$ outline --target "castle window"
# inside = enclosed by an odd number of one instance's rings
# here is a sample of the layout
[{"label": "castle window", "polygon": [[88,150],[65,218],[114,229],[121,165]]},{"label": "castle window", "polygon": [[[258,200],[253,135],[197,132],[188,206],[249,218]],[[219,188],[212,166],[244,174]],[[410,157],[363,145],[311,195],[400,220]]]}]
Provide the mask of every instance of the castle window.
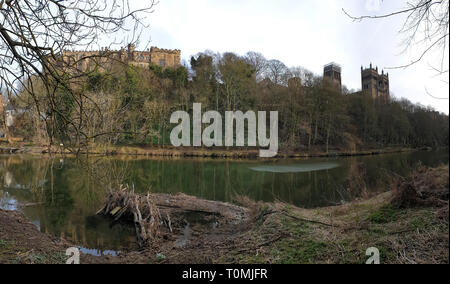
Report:
[{"label": "castle window", "polygon": [[165,59],[161,59],[159,60],[159,64],[161,67],[165,67],[166,66],[166,62]]}]

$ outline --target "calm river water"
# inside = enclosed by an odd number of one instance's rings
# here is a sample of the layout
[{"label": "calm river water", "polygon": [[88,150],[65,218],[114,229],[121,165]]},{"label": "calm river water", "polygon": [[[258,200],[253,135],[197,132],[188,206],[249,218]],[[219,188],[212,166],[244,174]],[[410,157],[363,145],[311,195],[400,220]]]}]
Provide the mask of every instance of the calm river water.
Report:
[{"label": "calm river water", "polygon": [[113,254],[122,249],[133,248],[135,242],[134,229],[121,226],[110,227],[107,221],[93,215],[101,206],[107,192],[121,184],[127,184],[135,188],[136,192],[182,193],[212,200],[231,201],[238,195],[243,195],[259,201],[271,201],[278,200],[302,207],[311,208],[340,204],[365,196],[371,192],[387,190],[389,178],[393,173],[405,176],[419,163],[429,166],[435,166],[449,162],[449,151],[432,151],[382,155],[378,156],[300,160],[281,160],[274,162],[248,161],[200,160],[195,159],[171,160],[112,158],[92,158],[87,161],[72,159],[52,159],[35,156],[0,156],[0,209],[21,210],[41,231],[63,237],[82,247],[84,252],[95,254]]}]

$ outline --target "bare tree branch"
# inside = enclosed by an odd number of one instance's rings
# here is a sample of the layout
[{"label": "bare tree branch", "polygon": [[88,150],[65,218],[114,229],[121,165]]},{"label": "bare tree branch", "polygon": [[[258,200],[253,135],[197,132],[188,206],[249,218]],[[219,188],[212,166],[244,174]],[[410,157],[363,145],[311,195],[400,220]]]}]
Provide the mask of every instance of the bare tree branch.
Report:
[{"label": "bare tree branch", "polygon": [[[146,17],[153,12],[153,8],[157,3],[153,0],[148,0],[144,7],[136,9],[132,8],[129,0],[0,0],[0,92],[4,92],[11,98],[17,97],[20,93],[26,92],[31,96],[40,120],[44,121],[51,144],[56,135],[64,136],[74,145],[83,145],[83,141],[91,136],[83,128],[84,123],[87,118],[84,107],[89,101],[95,104],[88,95],[81,91],[79,86],[88,74],[85,70],[79,68],[79,63],[89,59],[101,63],[103,58],[109,57],[109,48],[125,44],[125,40],[115,41],[114,36],[121,34],[132,36],[126,43],[133,43],[137,42],[142,31],[147,28]],[[65,60],[62,55],[67,50],[82,50],[89,51],[98,46],[103,42],[110,46],[100,54],[84,56],[75,60]],[[66,94],[75,108],[75,117],[66,113],[62,104],[61,92]],[[37,85],[41,88],[38,93],[36,89]]]},{"label": "bare tree branch", "polygon": [[412,48],[420,48],[423,44],[423,50],[418,57],[414,59],[409,63],[400,66],[392,67],[388,67],[385,69],[402,69],[407,68],[423,60],[425,56],[435,51],[441,52],[440,61],[440,67],[436,68],[441,74],[445,71],[448,58],[449,22],[449,0],[414,0],[406,3],[407,7],[404,9],[385,14],[379,15],[351,16],[344,8],[343,11],[348,17],[354,21],[360,22],[364,20],[373,20],[389,18],[405,14],[407,15],[406,19],[400,33],[406,35],[403,42],[404,48],[403,53]]}]

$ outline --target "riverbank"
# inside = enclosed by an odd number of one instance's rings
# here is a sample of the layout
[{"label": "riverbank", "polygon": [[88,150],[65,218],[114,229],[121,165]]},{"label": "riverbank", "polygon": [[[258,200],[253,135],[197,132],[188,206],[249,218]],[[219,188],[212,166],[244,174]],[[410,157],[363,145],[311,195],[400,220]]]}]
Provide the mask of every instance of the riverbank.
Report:
[{"label": "riverbank", "polygon": [[65,251],[71,244],[58,238],[54,238],[49,235],[39,232],[36,227],[28,221],[22,213],[15,211],[6,211],[0,209],[0,264],[56,264],[65,263]]},{"label": "riverbank", "polygon": [[[82,254],[81,263],[269,263],[363,263],[367,260],[366,251],[369,247],[375,247],[380,250],[381,263],[449,263],[449,210],[448,206],[449,170],[448,165],[437,168],[429,169],[421,168],[409,178],[396,178],[393,182],[391,191],[365,200],[361,200],[339,206],[308,210],[281,203],[255,203],[246,199],[238,200],[240,207],[233,206],[229,209],[248,212],[239,222],[225,222],[217,227],[192,226],[190,233],[181,232],[177,235],[164,232],[149,245],[138,251],[122,252],[118,257],[108,256],[98,257]],[[63,240],[54,239],[40,232],[19,213],[0,210],[0,263],[63,263],[65,258],[64,252],[71,245]],[[202,217],[210,222],[210,214]],[[185,197],[192,203],[195,198]],[[163,197],[161,203],[169,198]]]},{"label": "riverbank", "polygon": [[[151,157],[176,158],[211,158],[234,159],[257,159],[259,156],[259,149],[235,148],[205,148],[183,147],[156,147],[134,146],[104,146],[96,145],[80,151],[79,153],[102,156],[124,156]],[[385,154],[401,153],[417,151],[419,149],[409,148],[387,147],[380,149],[370,149],[350,151],[343,151],[339,150],[327,152],[316,150],[302,152],[288,151],[280,151],[275,159],[292,158],[344,157],[380,155]],[[0,154],[20,154],[43,155],[55,154],[56,155],[73,155],[75,152],[59,147],[24,146],[18,145],[14,147],[0,147]]]}]

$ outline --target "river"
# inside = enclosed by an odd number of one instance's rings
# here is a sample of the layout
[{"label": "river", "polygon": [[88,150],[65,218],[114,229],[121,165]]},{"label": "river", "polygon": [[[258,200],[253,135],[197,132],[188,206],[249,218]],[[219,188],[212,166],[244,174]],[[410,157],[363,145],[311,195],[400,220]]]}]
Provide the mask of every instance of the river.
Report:
[{"label": "river", "polygon": [[183,193],[207,199],[232,202],[238,196],[247,196],[254,200],[271,202],[277,200],[301,207],[312,208],[341,204],[355,199],[369,196],[374,193],[388,190],[390,178],[394,175],[406,176],[420,163],[426,166],[437,166],[441,164],[448,164],[450,154],[446,151],[416,152],[361,157],[266,161],[252,160],[233,161],[225,160],[184,159],[180,160],[128,158],[124,157],[79,159],[71,158],[57,158],[53,159],[37,156],[0,155],[0,208],[10,210],[20,210],[43,232],[64,238],[80,246],[84,252],[96,255],[103,254],[116,254],[124,249],[133,249],[135,245],[134,228],[118,225],[111,227],[107,221],[93,215],[100,208],[107,192],[117,188],[119,184],[127,184],[138,192],[175,193]]}]

